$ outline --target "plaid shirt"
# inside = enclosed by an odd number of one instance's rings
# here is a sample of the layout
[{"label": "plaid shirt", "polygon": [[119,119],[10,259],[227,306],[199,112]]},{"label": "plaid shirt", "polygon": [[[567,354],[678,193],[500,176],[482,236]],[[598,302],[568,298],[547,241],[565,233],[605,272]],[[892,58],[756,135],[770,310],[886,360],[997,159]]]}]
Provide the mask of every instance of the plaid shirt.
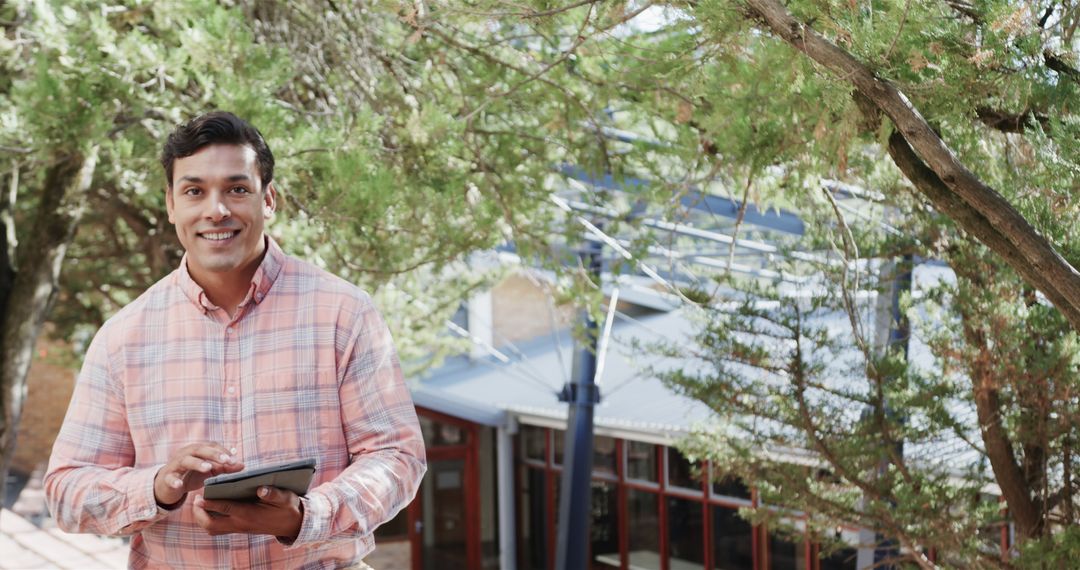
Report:
[{"label": "plaid shirt", "polygon": [[[421,431],[386,324],[365,292],[309,264],[287,256],[270,238],[247,296],[233,316],[213,305],[187,272],[187,261],[106,322],[90,345],[64,424],[54,446],[45,482],[48,504],[59,526],[66,531],[132,536],[130,567],[221,567],[330,568],[357,562],[373,549],[372,531],[402,509],[413,498],[426,467]],[[305,514],[299,536],[290,546],[270,536],[235,534],[213,537],[195,524],[190,493],[182,506],[168,511],[157,506],[152,486],[155,475],[177,448],[204,439],[235,448],[246,469],[313,456],[319,461],[310,492],[303,499]]]}]

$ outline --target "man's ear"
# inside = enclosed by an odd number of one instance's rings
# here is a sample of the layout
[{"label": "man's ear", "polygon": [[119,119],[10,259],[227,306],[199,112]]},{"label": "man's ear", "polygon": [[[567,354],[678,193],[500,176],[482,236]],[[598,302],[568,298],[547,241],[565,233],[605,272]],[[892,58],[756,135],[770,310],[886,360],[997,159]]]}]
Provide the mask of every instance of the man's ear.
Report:
[{"label": "man's ear", "polygon": [[264,211],[263,209],[264,218],[268,219],[271,218],[276,209],[276,189],[272,182],[267,185],[264,191]]},{"label": "man's ear", "polygon": [[172,192],[172,188],[167,184],[165,188],[166,198],[166,205],[168,217],[168,220],[170,223],[175,225],[174,216],[174,198]]}]

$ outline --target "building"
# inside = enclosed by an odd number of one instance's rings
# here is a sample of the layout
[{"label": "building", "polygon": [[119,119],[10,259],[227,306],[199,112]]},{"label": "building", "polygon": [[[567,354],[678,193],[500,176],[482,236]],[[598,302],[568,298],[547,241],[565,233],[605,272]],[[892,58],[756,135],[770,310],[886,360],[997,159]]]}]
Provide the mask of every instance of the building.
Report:
[{"label": "building", "polygon": [[[565,314],[536,314],[537,299],[545,297],[543,280],[516,275],[468,303],[466,324],[507,361],[488,355],[459,360],[410,383],[428,447],[429,470],[416,500],[397,519],[376,531],[379,548],[408,550],[412,569],[477,568],[552,569],[554,561],[556,524],[567,407],[557,396],[568,375],[573,351],[568,332],[535,324],[565,321]],[[756,504],[755,492],[736,481],[713,481],[709,465],[691,465],[676,448],[676,442],[711,414],[703,404],[675,394],[645,369],[662,364],[634,343],[676,339],[692,332],[685,315],[644,280],[632,279],[622,282],[619,307],[600,380],[602,401],[595,409],[595,436],[589,560],[592,568],[678,570],[703,568],[822,570],[855,568],[854,549],[819,560],[817,546],[806,540],[791,542],[738,516],[738,509]],[[517,321],[524,314],[533,327],[525,332]]]}]

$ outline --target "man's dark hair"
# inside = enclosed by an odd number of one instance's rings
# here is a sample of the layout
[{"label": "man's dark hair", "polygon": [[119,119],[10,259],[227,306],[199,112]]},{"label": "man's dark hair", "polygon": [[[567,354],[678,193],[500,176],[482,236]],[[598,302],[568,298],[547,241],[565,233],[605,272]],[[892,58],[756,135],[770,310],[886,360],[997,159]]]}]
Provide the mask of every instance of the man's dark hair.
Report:
[{"label": "man's dark hair", "polygon": [[273,179],[274,157],[259,131],[255,127],[231,113],[222,111],[214,111],[202,115],[178,126],[167,138],[160,159],[165,171],[168,187],[172,188],[174,163],[177,159],[191,156],[206,146],[214,144],[231,144],[248,146],[255,151],[263,191]]}]

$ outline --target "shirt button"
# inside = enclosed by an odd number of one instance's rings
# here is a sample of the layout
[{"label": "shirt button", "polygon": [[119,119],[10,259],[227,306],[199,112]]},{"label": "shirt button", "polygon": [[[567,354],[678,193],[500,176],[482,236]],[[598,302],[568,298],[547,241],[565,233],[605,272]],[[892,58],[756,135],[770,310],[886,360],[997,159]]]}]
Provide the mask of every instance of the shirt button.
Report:
[{"label": "shirt button", "polygon": [[235,327],[231,326],[228,326],[226,330],[228,334],[233,334],[235,331]]},{"label": "shirt button", "polygon": [[230,385],[227,389],[227,392],[230,394],[234,394],[236,391],[235,387],[231,386]]}]

